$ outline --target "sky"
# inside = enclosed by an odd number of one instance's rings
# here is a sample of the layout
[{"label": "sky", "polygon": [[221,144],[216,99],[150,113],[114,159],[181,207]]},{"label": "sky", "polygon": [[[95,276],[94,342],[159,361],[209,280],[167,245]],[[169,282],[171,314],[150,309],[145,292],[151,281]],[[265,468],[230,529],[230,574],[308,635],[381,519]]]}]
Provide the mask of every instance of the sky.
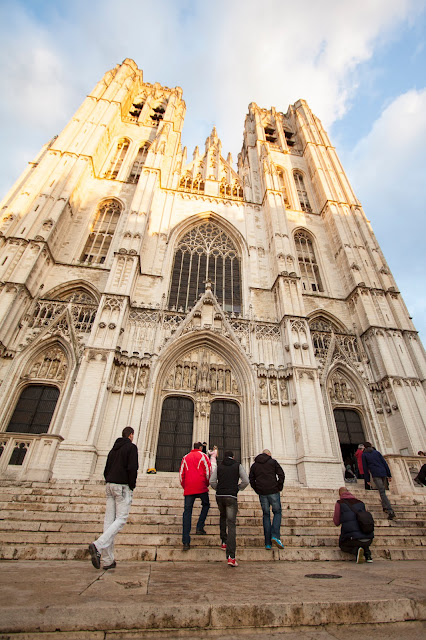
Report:
[{"label": "sky", "polygon": [[144,81],[182,89],[187,108],[182,142],[188,146],[188,159],[196,145],[202,147],[214,124],[217,128],[225,158],[230,150],[235,161],[241,148],[244,122],[249,102],[286,112],[289,105],[303,97],[324,125],[370,222],[423,342],[426,338],[425,241],[426,215],[426,0],[219,0],[162,0],[156,3],[151,0],[0,0],[0,200],[44,143],[60,132],[83,100],[107,70],[131,57],[144,72]]}]

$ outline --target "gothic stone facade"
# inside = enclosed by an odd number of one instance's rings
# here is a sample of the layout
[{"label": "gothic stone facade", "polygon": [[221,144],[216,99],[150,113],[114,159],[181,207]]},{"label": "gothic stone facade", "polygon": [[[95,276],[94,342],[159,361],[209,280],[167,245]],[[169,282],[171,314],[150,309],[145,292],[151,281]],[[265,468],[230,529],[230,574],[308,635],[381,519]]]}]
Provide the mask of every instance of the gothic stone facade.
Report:
[{"label": "gothic stone facade", "polygon": [[104,75],[60,135],[44,147],[1,204],[0,377],[0,477],[32,480],[101,478],[107,451],[126,424],[134,426],[143,469],[175,470],[195,439],[236,449],[246,467],[263,448],[269,448],[285,469],[289,483],[334,488],[342,483],[342,459],[365,437],[385,454],[412,455],[425,448],[425,353],[376,239],[324,129],[303,99],[290,106],[286,114],[250,103],[237,170],[221,154],[221,144],[215,129],[189,162],[180,141],[185,112],[181,89],[147,84],[134,61],[128,59]]}]

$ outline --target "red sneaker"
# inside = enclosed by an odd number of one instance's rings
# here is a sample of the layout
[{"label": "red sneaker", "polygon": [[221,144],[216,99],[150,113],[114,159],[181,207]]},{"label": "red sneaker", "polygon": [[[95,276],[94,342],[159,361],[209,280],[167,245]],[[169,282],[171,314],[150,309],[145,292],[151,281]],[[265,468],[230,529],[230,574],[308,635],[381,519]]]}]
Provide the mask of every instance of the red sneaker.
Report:
[{"label": "red sneaker", "polygon": [[234,567],[237,567],[238,565],[238,564],[235,558],[228,558],[228,562],[227,560],[228,566]]},{"label": "red sneaker", "polygon": [[227,546],[226,543],[222,542],[221,547],[221,549],[226,550]]}]

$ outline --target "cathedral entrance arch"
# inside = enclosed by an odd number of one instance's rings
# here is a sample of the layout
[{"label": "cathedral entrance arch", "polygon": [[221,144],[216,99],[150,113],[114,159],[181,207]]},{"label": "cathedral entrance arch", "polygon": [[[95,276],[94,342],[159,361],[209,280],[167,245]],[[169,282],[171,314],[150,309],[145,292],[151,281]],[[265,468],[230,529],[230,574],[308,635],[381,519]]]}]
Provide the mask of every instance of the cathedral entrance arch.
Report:
[{"label": "cathedral entrance arch", "polygon": [[193,424],[194,414],[194,403],[190,398],[182,396],[170,396],[164,399],[162,407],[160,427],[157,450],[157,454],[155,466],[158,471],[174,472],[179,470],[182,458],[185,455],[192,449]]},{"label": "cathedral entrance arch", "polygon": [[362,424],[361,418],[358,412],[352,409],[336,409],[333,411],[343,459],[345,466],[348,464],[353,465],[355,452],[359,444],[365,442],[365,436]]},{"label": "cathedral entrance arch", "polygon": [[345,465],[350,465],[356,470],[355,452],[359,444],[364,442],[366,439],[363,422],[364,408],[362,401],[362,391],[360,391],[359,386],[350,371],[344,371],[342,367],[337,367],[330,376],[328,380],[328,393],[333,409],[333,413],[343,461]]},{"label": "cathedral entrance arch", "polygon": [[239,462],[241,461],[241,447],[240,424],[240,408],[237,402],[226,400],[218,399],[213,401],[211,405],[210,416],[209,443],[211,448],[215,445],[218,446],[220,456],[222,457],[225,450],[231,450],[234,454],[235,459]]}]

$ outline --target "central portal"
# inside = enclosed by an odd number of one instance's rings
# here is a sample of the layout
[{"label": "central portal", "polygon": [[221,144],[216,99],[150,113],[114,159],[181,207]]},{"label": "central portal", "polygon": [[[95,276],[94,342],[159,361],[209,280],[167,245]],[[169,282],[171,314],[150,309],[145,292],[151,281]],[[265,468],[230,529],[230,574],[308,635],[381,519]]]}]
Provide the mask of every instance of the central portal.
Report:
[{"label": "central portal", "polygon": [[211,405],[210,418],[209,444],[211,449],[216,444],[219,450],[219,459],[222,459],[225,450],[231,450],[234,454],[235,459],[239,462],[241,461],[240,415],[240,408],[237,402],[226,400],[218,400],[213,401]]}]

